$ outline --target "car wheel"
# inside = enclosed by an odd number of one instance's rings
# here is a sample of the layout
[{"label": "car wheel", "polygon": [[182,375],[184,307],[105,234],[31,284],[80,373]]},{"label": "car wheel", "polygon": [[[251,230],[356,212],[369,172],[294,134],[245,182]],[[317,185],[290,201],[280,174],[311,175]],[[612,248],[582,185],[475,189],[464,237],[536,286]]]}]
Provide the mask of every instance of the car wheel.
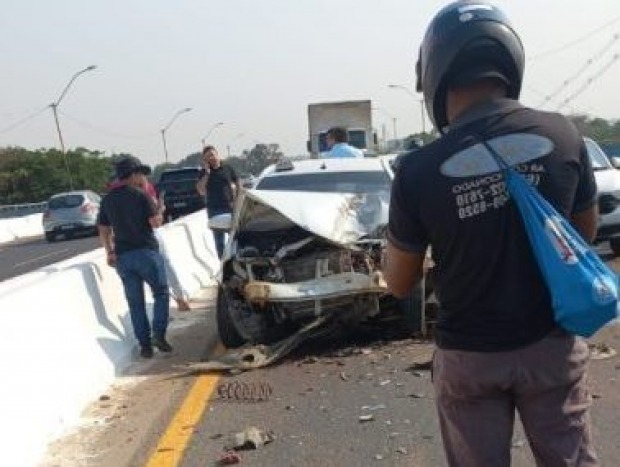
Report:
[{"label": "car wheel", "polygon": [[620,238],[613,238],[609,240],[610,246],[614,256],[620,256]]},{"label": "car wheel", "polygon": [[45,232],[45,237],[46,241],[51,243],[55,241],[56,237],[54,233],[50,232]]},{"label": "car wheel", "polygon": [[402,314],[407,333],[412,334],[422,332],[422,320],[423,298],[423,288],[419,283],[410,293],[405,299],[398,299],[398,307]]},{"label": "car wheel", "polygon": [[216,317],[218,333],[221,340],[225,347],[230,348],[236,348],[240,347],[246,343],[245,339],[240,335],[236,328],[229,311],[228,301],[225,293],[222,287],[218,287],[218,291],[216,307]]}]

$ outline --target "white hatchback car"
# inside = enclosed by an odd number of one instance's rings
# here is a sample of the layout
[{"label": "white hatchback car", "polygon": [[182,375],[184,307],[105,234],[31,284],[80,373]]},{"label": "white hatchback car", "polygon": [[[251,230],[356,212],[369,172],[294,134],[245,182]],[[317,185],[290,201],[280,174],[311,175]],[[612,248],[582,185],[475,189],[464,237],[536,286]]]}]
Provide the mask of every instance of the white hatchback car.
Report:
[{"label": "white hatchback car", "polygon": [[59,235],[69,238],[78,233],[84,233],[97,234],[97,226],[96,222],[100,207],[101,199],[99,195],[89,190],[81,190],[61,193],[53,196],[48,200],[45,212],[43,213],[42,222],[46,240],[50,242],[54,241]]},{"label": "white hatchback car", "polygon": [[620,171],[614,167],[605,153],[595,141],[589,138],[584,138],[593,169],[598,190],[598,201],[600,218],[595,243],[600,243],[608,240],[614,256],[620,256]]},{"label": "white hatchback car", "polygon": [[299,161],[284,161],[266,168],[258,178],[253,189],[244,192],[236,207],[229,241],[223,258],[216,312],[219,335],[223,343],[230,348],[250,344],[268,344],[286,338],[313,325],[347,323],[398,316],[410,332],[421,331],[423,326],[423,286],[417,287],[405,300],[396,300],[389,294],[381,272],[381,255],[386,242],[385,237],[393,172],[390,165],[391,157],[374,157],[361,159],[314,159]]}]

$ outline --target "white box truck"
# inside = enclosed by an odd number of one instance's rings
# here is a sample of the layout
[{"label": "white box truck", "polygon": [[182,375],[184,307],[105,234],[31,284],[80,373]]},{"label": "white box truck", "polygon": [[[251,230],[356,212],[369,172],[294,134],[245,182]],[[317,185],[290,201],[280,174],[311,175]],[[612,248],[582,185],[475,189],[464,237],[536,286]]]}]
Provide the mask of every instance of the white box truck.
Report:
[{"label": "white box truck", "polygon": [[326,140],[326,133],[332,127],[342,127],[347,130],[350,144],[366,152],[375,152],[376,138],[373,132],[372,121],[372,108],[370,100],[360,100],[356,101],[344,101],[308,104],[308,113],[309,137],[307,144],[307,148],[312,157],[317,157],[322,153],[328,151]]}]

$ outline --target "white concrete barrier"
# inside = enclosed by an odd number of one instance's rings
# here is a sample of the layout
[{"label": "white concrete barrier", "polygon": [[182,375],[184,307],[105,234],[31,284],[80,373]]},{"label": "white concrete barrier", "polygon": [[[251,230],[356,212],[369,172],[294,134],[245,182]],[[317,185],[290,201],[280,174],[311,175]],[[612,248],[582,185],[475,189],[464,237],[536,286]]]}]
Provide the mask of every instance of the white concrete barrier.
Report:
[{"label": "white concrete barrier", "polygon": [[3,355],[3,382],[0,386],[0,411],[3,415],[3,425],[11,428],[3,436],[6,446],[3,456],[8,465],[31,465],[36,463],[49,441],[60,435],[78,421],[81,410],[99,395],[122,370],[130,360],[133,340],[120,281],[114,270],[106,265],[101,252],[95,261],[77,264],[43,279],[0,296],[0,318],[3,324],[3,336],[0,342],[0,351]]},{"label": "white concrete barrier", "polygon": [[25,216],[5,219],[0,219],[0,244],[10,242],[18,239],[39,236],[44,234],[42,223],[42,213],[38,213]]},{"label": "white concrete barrier", "polygon": [[15,240],[16,238],[12,230],[9,229],[9,227],[8,220],[0,220],[0,244],[11,242]]},{"label": "white concrete barrier", "polygon": [[[0,352],[3,356],[3,382],[0,386],[0,411],[3,427],[3,465],[31,466],[37,464],[48,444],[76,424],[83,408],[104,392],[117,376],[121,375],[133,359],[133,352],[136,346],[121,282],[115,270],[106,264],[103,249],[98,249],[0,284],[0,320],[3,324]],[[188,297],[194,296],[203,287],[214,284],[213,276],[219,266],[211,233],[207,226],[205,212],[199,212],[158,229],[158,236],[179,286]]]}]

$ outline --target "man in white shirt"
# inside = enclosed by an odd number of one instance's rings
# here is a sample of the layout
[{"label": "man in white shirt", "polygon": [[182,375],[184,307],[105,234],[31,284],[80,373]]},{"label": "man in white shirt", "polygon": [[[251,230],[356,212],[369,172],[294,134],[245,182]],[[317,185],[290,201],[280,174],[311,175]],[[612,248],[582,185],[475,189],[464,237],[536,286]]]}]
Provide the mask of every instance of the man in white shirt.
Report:
[{"label": "man in white shirt", "polygon": [[348,135],[346,129],[341,127],[333,127],[328,130],[326,137],[327,144],[330,149],[325,155],[326,158],[363,158],[364,156],[363,152],[359,149],[348,144]]}]

